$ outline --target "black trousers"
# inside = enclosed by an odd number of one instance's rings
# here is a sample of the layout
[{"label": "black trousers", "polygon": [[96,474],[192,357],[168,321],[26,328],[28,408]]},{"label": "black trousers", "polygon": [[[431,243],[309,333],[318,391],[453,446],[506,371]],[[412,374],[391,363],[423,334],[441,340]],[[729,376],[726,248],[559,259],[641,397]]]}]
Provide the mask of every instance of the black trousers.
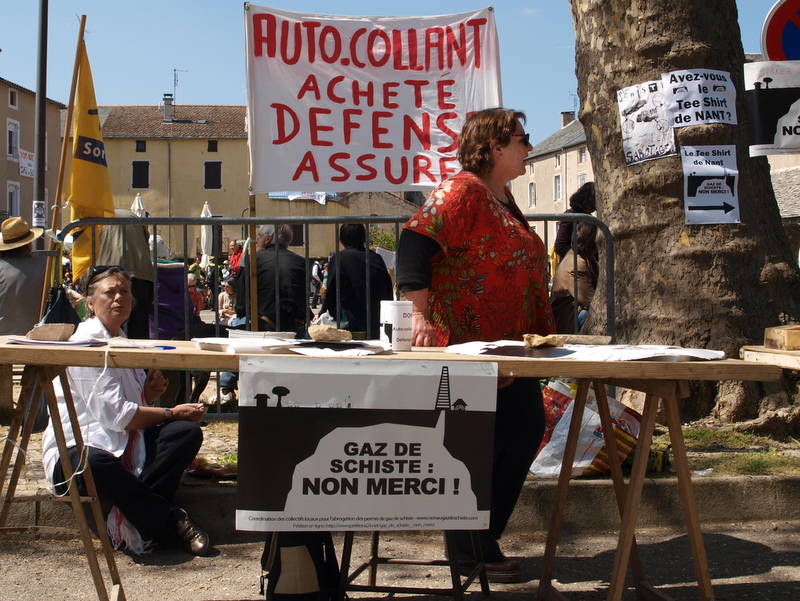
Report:
[{"label": "black trousers", "polygon": [[[173,507],[172,503],[183,473],[199,451],[203,438],[202,430],[197,423],[181,420],[143,430],[146,449],[146,463],[140,476],[135,475],[124,467],[121,459],[106,451],[87,446],[89,463],[101,504],[116,505],[145,541],[157,538],[166,527]],[[69,452],[73,469],[77,468],[80,459],[76,447],[70,447]],[[54,482],[60,483],[65,480],[60,461],[54,469]],[[86,491],[82,476],[78,478],[79,491],[85,495]],[[61,494],[66,493],[66,485],[56,486],[56,491]]]},{"label": "black trousers", "polygon": [[[489,529],[479,533],[485,561],[490,562],[498,561],[503,557],[498,542],[507,525],[515,507],[528,473],[544,434],[546,421],[539,379],[529,378],[516,378],[511,385],[498,389],[496,413],[490,517]],[[456,538],[461,559],[472,559],[471,543],[467,532],[457,532]]]}]

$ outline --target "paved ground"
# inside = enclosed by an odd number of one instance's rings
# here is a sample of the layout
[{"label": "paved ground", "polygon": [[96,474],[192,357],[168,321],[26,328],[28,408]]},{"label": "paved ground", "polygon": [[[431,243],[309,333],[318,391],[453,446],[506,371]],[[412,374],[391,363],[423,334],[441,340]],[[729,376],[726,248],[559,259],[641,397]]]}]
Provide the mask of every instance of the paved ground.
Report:
[{"label": "paved ground", "polygon": [[[209,557],[195,558],[175,549],[137,558],[118,552],[114,554],[128,601],[150,600],[169,601],[257,600],[262,542],[257,542],[217,546]],[[792,600],[800,597],[800,522],[788,523],[733,524],[704,531],[716,601],[751,600]],[[97,598],[81,545],[74,541],[35,540],[26,535],[5,538],[0,549],[0,598],[18,601],[39,601],[44,598],[80,601]],[[605,589],[612,566],[616,535],[607,533],[563,536],[556,564],[557,587],[569,599],[577,601],[605,600]],[[637,533],[642,559],[649,582],[677,601],[698,599],[686,537],[672,531],[646,530]],[[508,554],[522,558],[525,581],[517,584],[491,584],[491,598],[496,601],[531,600],[536,594],[544,542],[541,533],[509,535],[502,543]],[[441,534],[385,533],[380,550],[387,556],[441,558]],[[448,574],[442,567],[392,566],[382,567],[378,581],[387,585],[446,587]],[[357,538],[355,557],[365,557],[364,535]],[[350,598],[386,598],[385,594],[349,593]],[[477,586],[473,585],[467,599],[482,598]],[[628,588],[623,599],[636,599],[635,593]],[[421,600],[435,597],[417,596]]]}]

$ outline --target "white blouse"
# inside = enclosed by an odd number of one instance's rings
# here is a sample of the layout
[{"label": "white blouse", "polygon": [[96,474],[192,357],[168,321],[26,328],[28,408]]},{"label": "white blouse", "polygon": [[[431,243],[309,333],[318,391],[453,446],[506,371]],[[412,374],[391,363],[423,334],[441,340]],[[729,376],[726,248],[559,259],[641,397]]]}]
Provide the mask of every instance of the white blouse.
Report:
[{"label": "white blouse", "polygon": [[[139,406],[146,404],[143,395],[145,373],[142,369],[120,368],[70,367],[66,370],[84,444],[107,451],[120,458],[124,452],[130,435],[125,428],[133,418]],[[47,477],[52,481],[53,471],[59,456],[51,417],[43,436],[43,461]],[[68,448],[76,445],[59,377],[55,378],[53,382],[63,428]],[[112,338],[98,318],[92,317],[79,325],[71,339],[102,338]],[[136,468],[134,472],[138,475],[143,467],[145,459],[145,449],[143,444],[136,444],[133,457]]]}]

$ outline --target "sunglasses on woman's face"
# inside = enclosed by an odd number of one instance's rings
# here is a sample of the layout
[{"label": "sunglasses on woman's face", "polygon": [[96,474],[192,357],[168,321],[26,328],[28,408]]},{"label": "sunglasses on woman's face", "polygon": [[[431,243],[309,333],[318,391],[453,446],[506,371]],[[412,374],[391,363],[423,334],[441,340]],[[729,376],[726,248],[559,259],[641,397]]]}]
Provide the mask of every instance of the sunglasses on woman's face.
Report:
[{"label": "sunglasses on woman's face", "polygon": [[530,133],[527,133],[523,134],[510,134],[513,136],[522,138],[521,141],[524,146],[528,146],[529,144],[530,137]]}]

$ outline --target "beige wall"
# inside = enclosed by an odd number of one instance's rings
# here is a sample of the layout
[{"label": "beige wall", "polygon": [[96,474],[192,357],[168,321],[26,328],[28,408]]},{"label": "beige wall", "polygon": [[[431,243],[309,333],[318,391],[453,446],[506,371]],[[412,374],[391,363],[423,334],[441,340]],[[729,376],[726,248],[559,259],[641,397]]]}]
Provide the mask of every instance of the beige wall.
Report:
[{"label": "beige wall", "polygon": [[[11,86],[0,80],[0,122],[3,128],[2,150],[0,154],[0,210],[11,213],[8,203],[8,189],[9,183],[19,184],[19,214],[30,223],[32,222],[32,202],[34,198],[34,178],[20,175],[18,160],[7,158],[7,126],[10,119],[19,124],[19,148],[31,152],[35,152],[35,94]],[[60,127],[60,107],[49,100],[46,104],[46,127],[47,135],[46,150],[47,156],[43,166],[45,170],[45,198],[41,199],[46,201],[47,221],[49,227],[52,213],[51,207],[55,202],[61,146]],[[9,89],[16,89],[18,109],[9,107]]]},{"label": "beige wall", "polygon": [[[592,166],[588,151],[584,152],[584,160],[581,162],[580,149],[586,146],[582,145],[561,152],[539,157],[530,162],[525,174],[512,181],[512,191],[517,203],[524,213],[545,213],[556,214],[565,212],[569,208],[568,199],[580,186],[581,176],[586,182],[594,180]],[[557,225],[555,221],[549,222],[546,233],[544,229],[544,222],[531,221],[538,234],[547,241],[548,249],[553,244]],[[561,176],[561,200],[554,198],[554,181],[556,174]],[[534,183],[536,192],[535,207],[530,204],[529,183]],[[557,166],[556,156],[560,156],[560,166]]]}]

